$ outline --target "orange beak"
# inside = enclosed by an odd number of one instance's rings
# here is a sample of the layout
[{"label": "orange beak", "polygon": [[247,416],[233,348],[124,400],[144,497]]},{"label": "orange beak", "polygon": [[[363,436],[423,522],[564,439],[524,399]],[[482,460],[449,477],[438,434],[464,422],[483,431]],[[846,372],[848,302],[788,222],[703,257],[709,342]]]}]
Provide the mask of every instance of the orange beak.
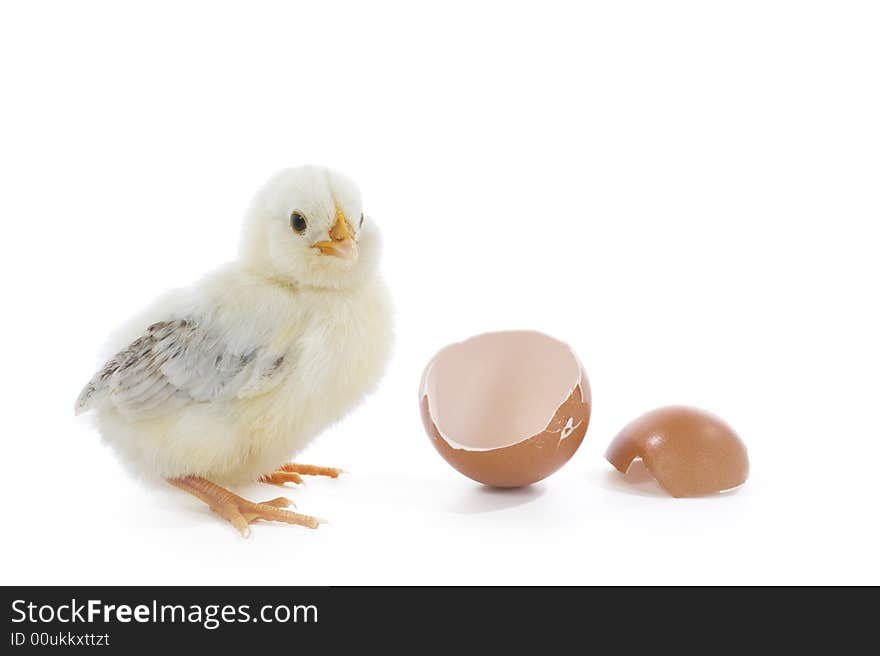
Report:
[{"label": "orange beak", "polygon": [[330,241],[325,241],[317,242],[312,245],[313,248],[318,248],[322,254],[335,256],[343,259],[355,261],[358,256],[357,244],[352,230],[340,208],[336,206],[336,222],[329,232]]}]

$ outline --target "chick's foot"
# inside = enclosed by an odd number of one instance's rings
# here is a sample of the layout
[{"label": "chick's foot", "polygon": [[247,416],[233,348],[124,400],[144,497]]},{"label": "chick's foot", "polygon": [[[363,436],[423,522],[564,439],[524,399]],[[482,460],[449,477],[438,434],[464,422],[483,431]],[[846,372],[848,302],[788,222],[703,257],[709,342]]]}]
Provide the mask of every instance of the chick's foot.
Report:
[{"label": "chick's foot", "polygon": [[336,478],[345,471],[337,468],[325,467],[293,463],[289,463],[284,465],[279,469],[271,473],[260,478],[261,482],[279,485],[283,485],[288,482],[299,484],[303,482],[302,475],[319,476],[323,476],[332,478]]},{"label": "chick's foot", "polygon": [[317,528],[322,521],[314,517],[283,509],[293,504],[290,500],[284,497],[280,497],[264,502],[253,502],[243,498],[220,486],[200,477],[189,476],[167,480],[170,484],[191,494],[202,500],[215,512],[228,521],[241,533],[242,537],[248,537],[250,533],[249,524],[261,519],[298,525],[310,528]]}]

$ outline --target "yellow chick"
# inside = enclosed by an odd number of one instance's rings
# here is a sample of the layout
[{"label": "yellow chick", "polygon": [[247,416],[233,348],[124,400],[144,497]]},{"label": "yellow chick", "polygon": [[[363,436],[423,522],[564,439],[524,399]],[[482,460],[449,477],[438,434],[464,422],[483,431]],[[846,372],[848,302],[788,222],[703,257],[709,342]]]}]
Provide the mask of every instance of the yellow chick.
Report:
[{"label": "yellow chick", "polygon": [[291,503],[283,497],[262,503],[249,501],[221,487],[259,480],[278,484],[301,481],[300,474],[337,476],[340,470],[286,463],[330,424],[339,420],[377,385],[389,357],[392,338],[391,305],[378,271],[381,243],[377,227],[363,215],[359,190],[349,178],[322,167],[307,166],[280,171],[256,195],[245,217],[239,259],[213,272],[189,288],[174,291],[124,326],[111,346],[112,357],[86,385],[75,404],[77,414],[94,408],[100,434],[137,476],[167,482],[198,497],[247,537],[250,523],[262,518],[316,528],[316,518],[283,509]]}]

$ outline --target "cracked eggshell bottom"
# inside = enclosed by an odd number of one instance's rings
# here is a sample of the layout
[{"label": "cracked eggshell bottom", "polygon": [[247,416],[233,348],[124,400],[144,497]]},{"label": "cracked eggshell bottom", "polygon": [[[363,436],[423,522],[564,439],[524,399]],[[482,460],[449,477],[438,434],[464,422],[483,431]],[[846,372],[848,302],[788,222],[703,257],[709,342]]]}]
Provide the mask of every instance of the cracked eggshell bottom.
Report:
[{"label": "cracked eggshell bottom", "polygon": [[462,474],[487,485],[498,487],[521,487],[540,481],[556,471],[571,458],[584,439],[591,414],[591,394],[588,379],[577,357],[567,344],[541,333],[532,331],[508,331],[483,334],[443,348],[425,368],[420,389],[421,416],[431,442],[444,459]]}]

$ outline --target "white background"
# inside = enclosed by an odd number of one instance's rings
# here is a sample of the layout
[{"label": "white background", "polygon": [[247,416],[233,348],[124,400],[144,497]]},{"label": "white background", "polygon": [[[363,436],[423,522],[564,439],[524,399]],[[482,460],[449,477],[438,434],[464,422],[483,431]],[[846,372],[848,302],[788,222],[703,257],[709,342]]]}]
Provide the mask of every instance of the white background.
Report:
[{"label": "white background", "polygon": [[[511,583],[880,583],[877,467],[880,457],[878,418],[878,220],[880,216],[880,14],[874,2],[454,3],[142,3],[5,3],[0,11],[3,334],[2,583],[506,584]],[[383,268],[395,300],[398,337],[393,362],[379,391],[345,421],[326,432],[299,460],[348,468],[350,475],[288,491],[301,510],[332,520],[317,531],[261,523],[247,542],[193,499],[173,490],[157,494],[128,479],[87,420],[73,419],[73,400],[97,366],[96,354],[109,331],[155,296],[235,256],[240,217],[253,191],[277,168],[307,162],[328,164],[354,176],[387,243]],[[593,386],[594,414],[586,441],[565,469],[529,490],[488,490],[460,476],[433,451],[420,424],[416,391],[423,366],[439,347],[483,330],[533,327],[570,342],[584,361]],[[698,404],[725,417],[749,444],[752,478],[737,493],[695,500],[672,500],[644,474],[625,482],[601,456],[617,430],[641,412],[666,403]],[[277,497],[277,489],[257,484],[240,491],[253,498]]]}]

